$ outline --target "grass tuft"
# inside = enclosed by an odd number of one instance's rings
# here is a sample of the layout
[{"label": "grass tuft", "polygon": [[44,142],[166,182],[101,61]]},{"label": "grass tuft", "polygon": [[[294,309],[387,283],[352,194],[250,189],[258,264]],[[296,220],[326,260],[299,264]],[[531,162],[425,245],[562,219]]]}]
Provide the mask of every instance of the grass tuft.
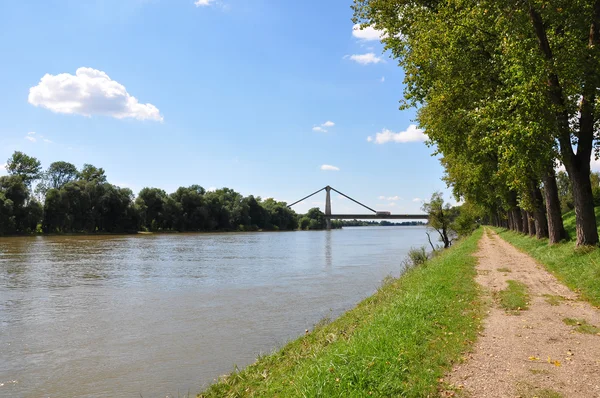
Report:
[{"label": "grass tuft", "polygon": [[527,287],[526,285],[520,282],[512,280],[507,280],[508,288],[497,293],[498,301],[501,307],[505,309],[508,313],[517,314],[521,311],[528,309],[528,303],[529,299]]},{"label": "grass tuft", "polygon": [[565,298],[559,295],[555,295],[545,294],[542,296],[545,297],[545,301],[552,306],[559,306],[565,299]]},{"label": "grass tuft", "polygon": [[508,273],[512,272],[509,268],[505,267],[501,267],[503,268],[498,268],[497,271],[499,272]]},{"label": "grass tuft", "polygon": [[574,330],[580,333],[589,334],[596,334],[600,333],[600,328],[590,324],[584,319],[566,318],[562,320],[566,325],[575,326]]},{"label": "grass tuft", "polygon": [[386,281],[376,293],[334,321],[289,343],[276,353],[262,358],[257,362],[209,387],[200,397],[318,397],[408,396],[417,397],[434,396],[438,394],[439,381],[472,345],[477,336],[483,314],[479,289],[474,280],[476,260],[473,254],[484,229],[478,229],[474,234],[427,262],[427,266],[414,267],[398,279]]}]

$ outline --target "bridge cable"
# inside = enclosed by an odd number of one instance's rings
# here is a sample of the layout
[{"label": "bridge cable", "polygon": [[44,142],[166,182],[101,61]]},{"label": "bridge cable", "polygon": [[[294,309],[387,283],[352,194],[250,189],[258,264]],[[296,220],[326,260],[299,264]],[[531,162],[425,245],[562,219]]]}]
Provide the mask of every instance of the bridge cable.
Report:
[{"label": "bridge cable", "polygon": [[337,190],[331,187],[331,189],[337,193],[358,204],[371,211],[375,213],[377,213],[377,211],[359,202]]},{"label": "bridge cable", "polygon": [[326,187],[324,187],[313,193],[293,203],[289,205],[286,206],[289,208],[290,208],[296,204],[303,201],[326,189]]}]

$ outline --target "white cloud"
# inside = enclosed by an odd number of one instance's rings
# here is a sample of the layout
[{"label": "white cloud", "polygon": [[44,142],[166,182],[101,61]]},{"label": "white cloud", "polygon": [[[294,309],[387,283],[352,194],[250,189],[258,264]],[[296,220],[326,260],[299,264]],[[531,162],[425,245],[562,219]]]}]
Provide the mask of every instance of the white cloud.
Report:
[{"label": "white cloud", "polygon": [[395,196],[388,196],[390,197],[383,196],[379,196],[378,198],[379,200],[396,201],[402,200],[402,197],[401,197],[397,195]]},{"label": "white cloud", "polygon": [[331,121],[327,121],[318,126],[314,126],[312,129],[313,131],[318,132],[324,132],[324,133],[328,132],[328,130],[324,128],[327,127],[327,128],[335,126],[335,123]]},{"label": "white cloud", "polygon": [[344,57],[363,65],[373,64],[377,64],[378,63],[383,62],[383,58],[377,57],[374,53],[370,52],[371,53],[361,54],[356,54]]},{"label": "white cloud", "polygon": [[324,171],[340,171],[340,168],[339,168],[335,166],[325,164],[321,166],[320,169]]},{"label": "white cloud", "polygon": [[3,163],[5,164],[0,164],[0,175],[4,175],[8,172],[6,170],[7,166],[7,163]]},{"label": "white cloud", "polygon": [[378,30],[370,26],[365,27],[361,30],[360,24],[355,24],[352,29],[352,34],[355,38],[366,41],[372,41],[379,40],[387,38],[387,34],[384,31]]},{"label": "white cloud", "polygon": [[45,138],[42,140],[46,143],[52,143],[54,142],[48,139]]},{"label": "white cloud", "polygon": [[413,142],[421,142],[427,140],[427,135],[423,133],[423,131],[413,124],[409,126],[406,130],[398,133],[395,133],[387,129],[383,129],[382,132],[376,134],[374,138],[371,136],[367,137],[368,142],[374,142],[378,144],[384,144],[390,142],[402,143]]},{"label": "white cloud", "polygon": [[417,197],[418,198],[414,198],[412,201],[416,203],[419,202],[423,202],[423,201],[422,199]]},{"label": "white cloud", "polygon": [[385,81],[385,76],[382,76],[380,80],[381,83],[384,83]]},{"label": "white cloud", "polygon": [[205,191],[210,192],[214,192],[218,189],[215,187],[210,187]]},{"label": "white cloud", "polygon": [[146,120],[163,121],[163,117],[157,107],[150,103],[144,104],[139,103],[137,99],[128,93],[123,85],[111,79],[105,72],[90,68],[83,67],[78,69],[74,75],[64,73],[56,75],[46,74],[42,78],[37,86],[30,88],[28,100],[30,104],[48,109],[56,113],[77,114],[86,116],[99,115],[111,116],[118,119],[133,118],[140,120]]},{"label": "white cloud", "polygon": [[32,136],[36,134],[36,132],[28,132],[27,135],[31,135]]},{"label": "white cloud", "polygon": [[35,143],[37,140],[37,138],[32,135],[27,134],[29,135],[25,136],[25,139],[31,142]]},{"label": "white cloud", "polygon": [[215,4],[215,0],[196,0],[194,4],[198,7],[211,6],[209,5]]}]

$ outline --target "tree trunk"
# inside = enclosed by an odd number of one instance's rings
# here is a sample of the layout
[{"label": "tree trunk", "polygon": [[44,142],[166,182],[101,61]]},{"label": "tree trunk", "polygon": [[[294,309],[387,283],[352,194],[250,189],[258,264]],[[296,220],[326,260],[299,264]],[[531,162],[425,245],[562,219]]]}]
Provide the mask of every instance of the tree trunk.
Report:
[{"label": "tree trunk", "polygon": [[523,233],[523,226],[520,208],[516,207],[518,208],[513,209],[511,212],[513,216],[514,230],[519,233]]},{"label": "tree trunk", "polygon": [[532,190],[532,195],[534,208],[533,215],[535,226],[535,231],[537,239],[548,238],[548,223],[543,202],[543,196],[539,187],[538,184],[534,184]]},{"label": "tree trunk", "polygon": [[534,213],[530,212],[527,212],[528,226],[528,231],[530,236],[535,236],[536,234],[536,228],[534,216]]},{"label": "tree trunk", "polygon": [[[569,120],[570,116],[565,105],[565,96],[557,71],[550,67],[547,82],[549,98],[556,108],[555,115],[556,120],[560,153],[572,185],[576,217],[577,246],[588,245],[597,245],[599,241],[594,209],[590,178],[590,162],[594,139],[594,125],[596,120],[594,114],[596,99],[597,86],[596,82],[597,74],[594,66],[585,77],[582,86],[581,101],[579,109],[579,130],[574,132],[571,128]],[[550,65],[556,64],[554,58],[542,16],[530,5],[529,12],[531,22],[538,40],[540,50]],[[589,47],[595,47],[600,45],[600,0],[595,0],[594,9],[589,37]],[[577,146],[575,152],[572,140],[573,135],[577,135]]]},{"label": "tree trunk", "polygon": [[550,167],[548,172],[545,176],[543,181],[544,183],[544,190],[543,190],[545,201],[547,218],[549,243],[550,245],[558,243],[564,239],[569,239],[564,228],[562,216],[561,214],[560,203],[554,168]]},{"label": "tree trunk", "polygon": [[594,245],[598,244],[598,234],[594,208],[593,196],[590,178],[589,165],[587,171],[577,171],[571,170],[569,176],[572,184],[576,221],[577,245]]},{"label": "tree trunk", "polygon": [[522,228],[521,232],[525,234],[528,234],[529,230],[528,220],[527,213],[524,209],[521,209],[520,214],[520,220],[522,224]]}]

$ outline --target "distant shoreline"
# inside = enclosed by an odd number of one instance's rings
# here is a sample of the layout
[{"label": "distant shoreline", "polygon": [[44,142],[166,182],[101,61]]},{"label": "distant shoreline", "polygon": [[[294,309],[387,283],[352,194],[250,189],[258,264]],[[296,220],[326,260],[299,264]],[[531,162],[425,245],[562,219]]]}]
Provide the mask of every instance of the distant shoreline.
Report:
[{"label": "distant shoreline", "polygon": [[[202,231],[146,231],[124,232],[102,232],[94,233],[84,232],[54,233],[19,234],[13,235],[6,235],[0,236],[0,239],[7,238],[23,238],[46,237],[68,237],[72,236],[81,237],[87,236],[91,237],[98,236],[137,236],[160,235],[183,234],[217,234],[240,233],[246,233],[291,232],[314,232],[325,231],[325,229],[313,230],[302,230],[298,229],[294,230],[261,230],[250,231],[228,230]],[[373,227],[423,227],[427,224],[385,225],[374,224],[372,225],[365,225],[347,226],[336,229],[350,228]]]}]

